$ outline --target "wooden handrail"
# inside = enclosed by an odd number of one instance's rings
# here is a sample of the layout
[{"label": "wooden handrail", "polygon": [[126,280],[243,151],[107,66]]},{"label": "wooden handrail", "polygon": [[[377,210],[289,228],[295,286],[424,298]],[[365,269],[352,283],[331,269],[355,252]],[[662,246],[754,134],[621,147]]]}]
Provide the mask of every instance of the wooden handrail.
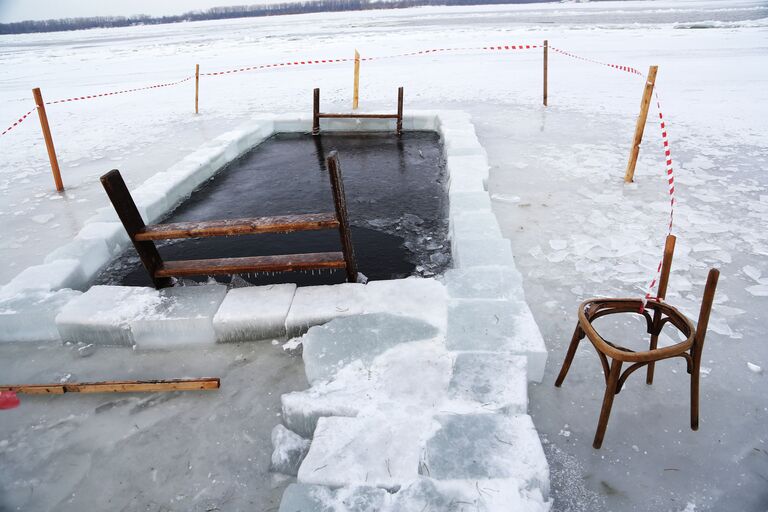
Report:
[{"label": "wooden handrail", "polygon": [[276,216],[192,222],[184,222],[153,225],[147,226],[136,233],[135,240],[141,241],[226,236],[272,233],[284,233],[338,228],[339,224],[334,213],[320,213],[316,214]]}]

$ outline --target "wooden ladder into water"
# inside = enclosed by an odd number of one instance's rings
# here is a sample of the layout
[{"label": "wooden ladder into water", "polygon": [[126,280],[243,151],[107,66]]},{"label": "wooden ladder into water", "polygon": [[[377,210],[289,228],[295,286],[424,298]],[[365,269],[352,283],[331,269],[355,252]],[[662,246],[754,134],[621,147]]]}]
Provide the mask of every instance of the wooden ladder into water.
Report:
[{"label": "wooden ladder into water", "polygon": [[[337,152],[333,150],[326,159],[336,212],[296,215],[290,215],[148,225],[145,224],[119,171],[115,169],[102,176],[101,182],[155,287],[160,288],[172,286],[172,277],[210,275],[226,275],[246,273],[294,271],[324,269],[345,269],[348,282],[357,282],[357,272],[349,225],[344,188]],[[341,251],[331,252],[193,260],[163,261],[154,242],[160,240],[214,237],[321,230],[338,228],[341,240]]]}]

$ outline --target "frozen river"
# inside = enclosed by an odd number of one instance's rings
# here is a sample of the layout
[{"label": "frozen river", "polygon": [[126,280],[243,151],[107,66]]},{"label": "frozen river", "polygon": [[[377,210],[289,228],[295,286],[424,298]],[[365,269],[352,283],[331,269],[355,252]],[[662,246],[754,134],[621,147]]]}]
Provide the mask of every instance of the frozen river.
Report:
[{"label": "frozen river", "polygon": [[[599,361],[583,346],[562,389],[552,387],[575,322],[577,303],[592,295],[639,296],[659,259],[668,214],[663,159],[657,125],[648,124],[634,186],[621,183],[643,84],[639,78],[550,52],[549,108],[541,107],[541,50],[493,53],[466,51],[363,62],[360,107],[371,111],[391,109],[395,87],[405,86],[406,109],[462,109],[470,113],[492,166],[489,189],[504,235],[511,239],[528,300],[550,351],[544,383],[530,387],[530,409],[551,466],[554,510],[765,511],[768,506],[768,400],[765,393],[768,363],[768,173],[768,6],[758,1],[634,2],[494,6],[325,14],[0,37],[0,119],[3,128],[32,107],[30,88],[39,86],[47,100],[132,88],[189,77],[198,62],[204,73],[289,60],[350,57],[356,47],[363,56],[384,56],[431,48],[540,43],[545,38],[556,47],[599,60],[645,68],[659,64],[658,85],[672,143],[678,202],[674,231],[679,238],[668,300],[692,315],[698,308],[707,268],[717,266],[722,273],[703,361],[701,428],[695,433],[688,430],[687,377],[682,363],[659,364],[652,388],[636,374],[616,402],[602,450],[590,448],[603,391]],[[321,86],[327,110],[344,110],[351,104],[352,64],[344,63],[202,77],[201,114],[195,117],[193,84],[49,106],[48,110],[67,193],[55,195],[37,120],[30,118],[0,139],[0,284],[69,240],[98,208],[108,205],[97,176],[117,166],[132,186],[173,164],[207,140],[258,113],[311,111],[311,88]],[[132,479],[129,488],[66,499],[67,493],[92,492],[97,473],[130,474],[130,458],[114,467],[107,463],[120,447],[100,437],[92,458],[86,457],[79,423],[116,424],[126,409],[92,411],[99,403],[78,404],[76,419],[60,404],[46,411],[33,401],[23,422],[0,420],[0,510],[27,503],[130,510],[133,503],[181,508],[184,480],[176,477],[145,499],[130,493],[149,485],[152,475]],[[25,502],[21,496],[42,492],[30,458],[9,453],[9,443],[26,443],[34,454],[56,442],[73,448],[63,460],[75,460],[80,478],[50,489],[49,500]],[[69,355],[41,357],[35,347],[0,347],[0,374],[37,381],[58,378],[73,364]],[[249,478],[247,487],[234,479],[208,486],[197,506],[225,508],[236,492],[275,502],[270,481]],[[248,468],[238,442],[204,448],[236,462],[221,462],[221,471],[231,476]],[[140,410],[158,430],[130,441],[145,450],[162,444],[161,427],[173,419]],[[235,362],[242,351],[227,349],[212,361],[245,387],[248,381]],[[197,401],[177,399],[177,418],[196,418]],[[275,393],[302,385],[296,376],[275,383]],[[231,422],[250,422],[250,413],[234,411]],[[185,444],[174,440],[169,452],[184,457]],[[183,364],[199,370],[201,362],[186,353]],[[215,403],[200,414],[224,415]],[[171,461],[157,460],[161,470],[173,471]],[[118,359],[104,355],[105,365],[120,366]]]}]

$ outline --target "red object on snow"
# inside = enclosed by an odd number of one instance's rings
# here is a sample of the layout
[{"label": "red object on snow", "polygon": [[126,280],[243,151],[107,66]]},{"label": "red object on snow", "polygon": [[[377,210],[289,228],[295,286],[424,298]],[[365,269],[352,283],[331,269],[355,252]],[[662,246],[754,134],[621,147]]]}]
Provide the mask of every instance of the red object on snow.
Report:
[{"label": "red object on snow", "polygon": [[0,410],[16,408],[20,405],[20,401],[17,395],[14,391],[0,391]]}]

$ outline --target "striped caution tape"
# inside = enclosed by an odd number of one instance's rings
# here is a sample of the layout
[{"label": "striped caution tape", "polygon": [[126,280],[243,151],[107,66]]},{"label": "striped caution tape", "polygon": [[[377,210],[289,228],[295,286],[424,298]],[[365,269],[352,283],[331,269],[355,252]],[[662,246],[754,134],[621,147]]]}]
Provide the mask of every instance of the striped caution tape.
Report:
[{"label": "striped caution tape", "polygon": [[[661,136],[664,150],[665,168],[666,169],[665,178],[667,180],[670,205],[669,214],[669,222],[667,226],[667,234],[671,234],[673,226],[674,215],[674,211],[676,203],[674,177],[673,162],[671,155],[671,151],[666,124],[663,114],[658,93],[658,88],[654,85],[654,93],[659,119]],[[627,72],[647,79],[646,75],[634,67],[608,63],[581,56],[550,46],[553,51],[572,58],[608,67],[617,70]],[[663,260],[662,258],[657,265],[656,273],[647,286],[643,301],[642,311],[647,300],[659,300],[659,297],[653,295],[653,290],[657,287],[660,277]]]},{"label": "striped caution tape", "polygon": [[[461,47],[428,49],[411,52],[383,56],[361,57],[360,61],[370,61],[417,56],[438,53],[465,51],[500,51],[523,50],[533,49],[542,47],[540,45],[520,44],[514,45],[504,45],[473,47]],[[217,76],[272,68],[291,67],[306,65],[317,65],[349,62],[353,62],[355,58],[337,58],[333,59],[317,59],[299,60],[276,63],[264,64],[221,71],[201,73],[201,76]]]},{"label": "striped caution tape", "polygon": [[2,136],[9,132],[14,128],[20,124],[30,115],[37,110],[36,106],[35,108],[22,115],[7,128],[1,132],[0,131],[0,136]]},{"label": "striped caution tape", "polygon": [[[473,47],[436,48],[383,56],[363,57],[360,61],[371,61],[407,57],[445,52],[468,51],[501,51],[524,50],[540,48],[540,45],[520,44],[504,45]],[[333,59],[298,60],[279,63],[265,64],[221,71],[201,73],[200,76],[217,76],[264,69],[298,66],[352,62],[354,58],[337,58]],[[191,80],[195,76],[189,76],[177,81],[157,84],[129,89],[79,96],[48,101],[45,105],[52,105],[119,95],[140,91],[163,88],[174,86]],[[2,132],[0,132],[0,136],[4,135],[21,123],[37,109],[33,109],[18,118],[15,122]]]}]

